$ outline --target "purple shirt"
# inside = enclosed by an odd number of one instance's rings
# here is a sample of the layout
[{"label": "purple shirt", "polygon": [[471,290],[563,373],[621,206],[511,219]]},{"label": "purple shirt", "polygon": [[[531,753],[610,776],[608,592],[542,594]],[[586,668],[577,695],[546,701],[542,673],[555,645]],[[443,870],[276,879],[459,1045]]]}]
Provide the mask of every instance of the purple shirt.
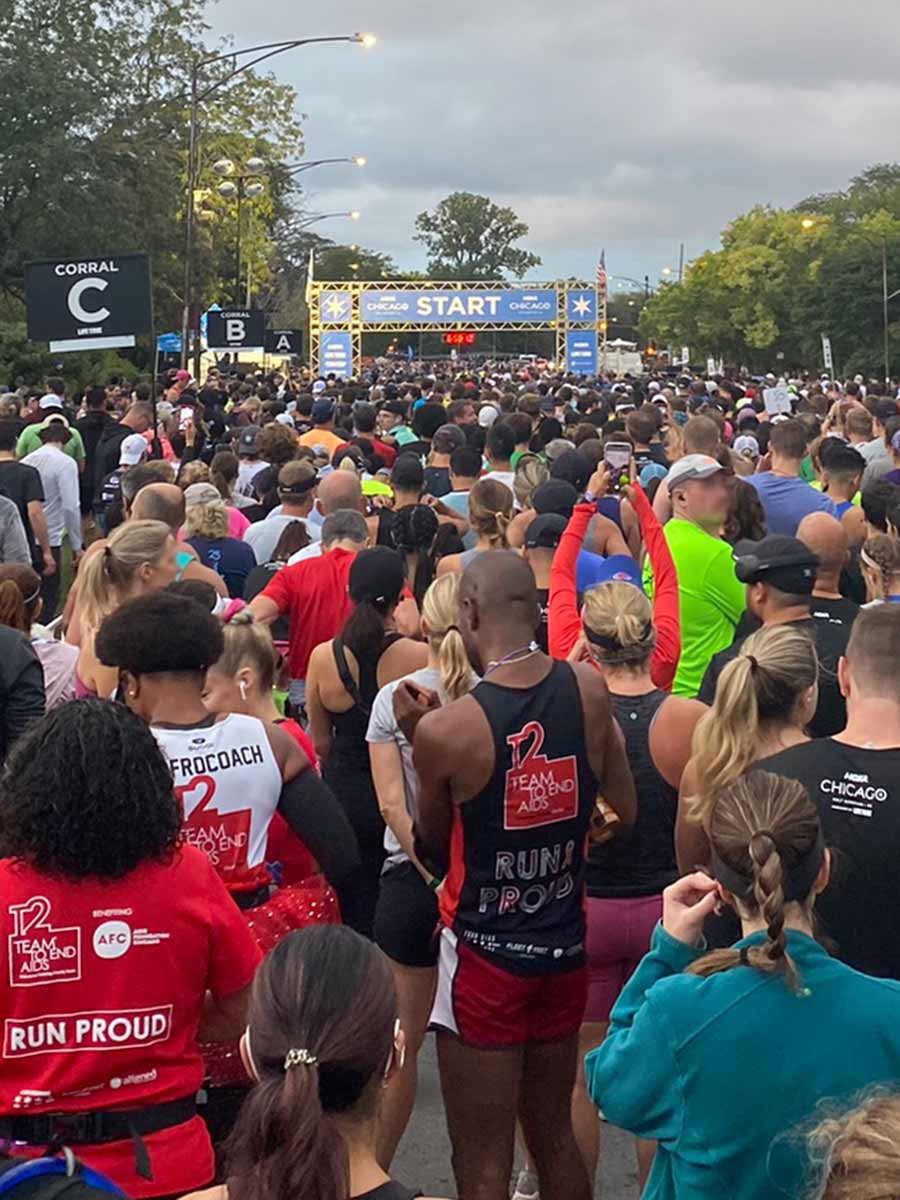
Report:
[{"label": "purple shirt", "polygon": [[833,501],[798,477],[787,477],[767,471],[746,477],[746,481],[756,488],[765,512],[768,533],[795,536],[798,526],[804,517],[814,512],[824,512],[836,517],[836,509]]}]

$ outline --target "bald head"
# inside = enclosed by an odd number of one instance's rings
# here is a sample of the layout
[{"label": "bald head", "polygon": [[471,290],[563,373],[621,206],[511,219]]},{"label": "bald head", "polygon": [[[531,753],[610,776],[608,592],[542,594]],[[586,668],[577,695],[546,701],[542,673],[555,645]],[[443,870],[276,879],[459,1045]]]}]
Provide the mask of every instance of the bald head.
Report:
[{"label": "bald head", "polygon": [[318,504],[323,516],[328,516],[337,510],[352,509],[363,512],[364,504],[360,482],[355,472],[335,470],[327,475],[318,486]]},{"label": "bald head", "polygon": [[816,581],[816,592],[837,592],[841,572],[849,560],[849,548],[847,535],[841,523],[828,513],[820,512],[810,514],[801,521],[797,530],[797,536],[819,559]]},{"label": "bald head", "polygon": [[475,557],[463,574],[460,586],[460,604],[473,635],[484,629],[494,630],[501,625],[514,637],[512,630],[519,630],[525,644],[532,638],[541,618],[534,575],[526,560],[512,551],[491,550]]},{"label": "bald head", "polygon": [[184,492],[175,484],[155,483],[146,486],[139,491],[133,503],[131,513],[133,518],[139,520],[155,520],[163,522],[176,532],[184,522],[185,514]]}]

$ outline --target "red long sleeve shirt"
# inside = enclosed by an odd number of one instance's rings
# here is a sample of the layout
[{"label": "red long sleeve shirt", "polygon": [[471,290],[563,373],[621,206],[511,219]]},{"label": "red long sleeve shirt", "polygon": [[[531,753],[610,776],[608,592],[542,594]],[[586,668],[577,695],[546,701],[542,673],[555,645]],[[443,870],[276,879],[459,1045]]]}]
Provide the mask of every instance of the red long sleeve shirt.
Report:
[{"label": "red long sleeve shirt", "polygon": [[[657,687],[670,691],[681,652],[678,581],[676,569],[660,523],[656,517],[649,501],[639,484],[634,484],[632,504],[639,520],[642,536],[654,574],[653,617],[657,638],[651,661],[651,677]],[[548,608],[548,640],[550,656],[559,659],[567,658],[583,629],[577,603],[576,565],[591,518],[596,514],[596,506],[590,502],[576,505],[553,559]]]}]

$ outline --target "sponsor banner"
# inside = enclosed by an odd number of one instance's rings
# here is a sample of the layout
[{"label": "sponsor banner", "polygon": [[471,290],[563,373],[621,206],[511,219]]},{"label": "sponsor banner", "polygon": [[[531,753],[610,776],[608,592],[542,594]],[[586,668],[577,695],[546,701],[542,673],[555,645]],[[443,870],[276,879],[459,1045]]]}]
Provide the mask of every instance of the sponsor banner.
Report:
[{"label": "sponsor banner", "polygon": [[566,292],[566,309],[568,322],[589,322],[597,319],[597,297],[595,291],[583,290],[576,290]]},{"label": "sponsor banner", "polygon": [[341,290],[322,291],[319,297],[319,316],[321,324],[344,324],[350,322],[352,304],[350,292]]},{"label": "sponsor banner", "polygon": [[[363,291],[360,298],[360,318],[363,324],[381,323],[411,325],[492,325],[509,322],[549,325],[557,320],[557,294],[555,289],[510,288],[493,291],[468,291],[448,289],[426,289],[407,291]],[[324,293],[321,299],[320,317],[324,321],[330,297],[340,296],[341,293]],[[349,320],[349,303],[346,316],[329,318],[333,320]],[[572,295],[592,296],[586,291]]]},{"label": "sponsor banner", "polygon": [[331,374],[343,379],[348,379],[353,375],[352,342],[351,333],[341,332],[322,332],[320,340],[320,353],[319,374],[325,376]]},{"label": "sponsor banner", "polygon": [[569,372],[586,375],[595,375],[598,368],[598,343],[596,331],[591,330],[583,331],[568,331],[566,335],[566,368]]}]

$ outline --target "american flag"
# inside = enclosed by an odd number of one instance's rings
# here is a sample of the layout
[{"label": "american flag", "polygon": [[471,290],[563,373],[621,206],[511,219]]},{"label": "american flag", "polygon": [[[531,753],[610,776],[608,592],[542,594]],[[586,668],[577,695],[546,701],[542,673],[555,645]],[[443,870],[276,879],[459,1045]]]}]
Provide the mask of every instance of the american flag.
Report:
[{"label": "american flag", "polygon": [[597,270],[597,289],[598,297],[602,300],[606,298],[607,294],[608,278],[605,263],[605,248],[601,253]]}]

